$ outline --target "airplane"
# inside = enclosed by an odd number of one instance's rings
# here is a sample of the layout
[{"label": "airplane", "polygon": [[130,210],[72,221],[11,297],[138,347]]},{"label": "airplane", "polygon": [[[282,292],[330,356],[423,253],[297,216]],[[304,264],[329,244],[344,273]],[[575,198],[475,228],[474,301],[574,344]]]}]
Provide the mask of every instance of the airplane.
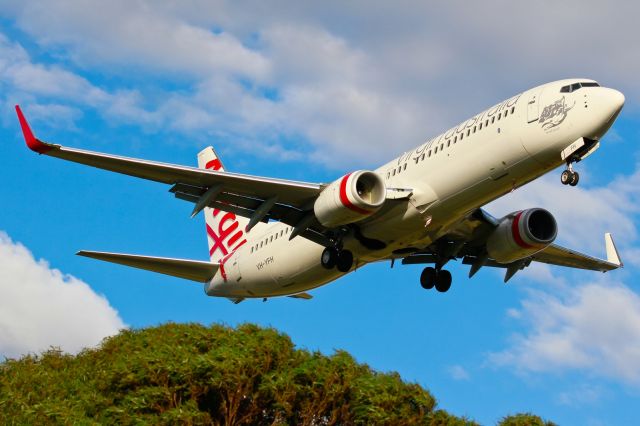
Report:
[{"label": "airplane", "polygon": [[548,83],[520,93],[476,115],[376,169],[352,171],[329,183],[310,183],[227,172],[212,146],[198,153],[198,168],[105,154],[48,143],[35,137],[18,104],[16,111],[27,146],[36,153],[171,185],[170,191],[176,198],[193,203],[192,218],[203,211],[209,248],[209,261],[190,260],[82,250],[79,255],[204,283],[206,295],[224,297],[238,303],[246,299],[282,296],[310,299],[309,290],[328,283],[367,264],[382,261],[427,265],[420,274],[421,287],[444,293],[450,289],[453,276],[443,267],[452,260],[470,266],[469,278],[484,266],[504,268],[506,281],[533,262],[604,272],[623,266],[611,234],[605,234],[606,259],[599,259],[553,243],[559,230],[553,214],[540,207],[526,208],[495,219],[481,207],[563,165],[561,184],[577,186],[580,174],[572,166],[595,152],[625,103],[624,95],[615,89],[603,87],[593,80],[578,78]]}]

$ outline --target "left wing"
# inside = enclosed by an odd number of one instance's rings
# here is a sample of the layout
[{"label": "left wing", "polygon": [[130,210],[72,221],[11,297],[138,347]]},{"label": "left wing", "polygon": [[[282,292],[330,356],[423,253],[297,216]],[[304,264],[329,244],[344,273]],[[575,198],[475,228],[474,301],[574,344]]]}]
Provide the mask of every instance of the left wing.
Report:
[{"label": "left wing", "polygon": [[431,263],[443,265],[449,261],[461,258],[463,264],[471,265],[469,276],[473,276],[483,266],[506,268],[505,282],[512,278],[518,271],[523,269],[535,261],[560,266],[605,272],[619,268],[623,266],[611,234],[605,234],[605,245],[607,256],[606,260],[597,258],[556,244],[551,244],[544,249],[531,256],[507,264],[501,263],[487,256],[485,244],[488,237],[498,224],[498,220],[482,209],[478,209],[462,221],[447,234],[436,241],[424,250],[419,251],[403,258],[402,264],[416,264]]},{"label": "left wing", "polygon": [[607,260],[600,259],[566,248],[553,244],[532,256],[533,260],[539,262],[561,266],[590,270],[605,272],[616,269],[623,266],[623,265],[610,233],[605,233],[605,243],[607,254]]}]

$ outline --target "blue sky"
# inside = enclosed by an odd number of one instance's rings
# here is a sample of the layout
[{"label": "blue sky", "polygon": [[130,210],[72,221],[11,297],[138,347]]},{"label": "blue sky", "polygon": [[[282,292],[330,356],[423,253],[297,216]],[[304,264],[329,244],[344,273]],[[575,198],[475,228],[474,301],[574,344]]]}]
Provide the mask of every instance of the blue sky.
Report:
[{"label": "blue sky", "polygon": [[[640,297],[635,276],[640,266],[638,228],[640,173],[638,166],[640,58],[636,53],[638,7],[616,2],[587,6],[582,2],[543,2],[524,16],[518,4],[490,2],[475,6],[454,2],[432,7],[409,1],[392,4],[350,3],[251,2],[240,6],[225,2],[102,2],[59,0],[4,2],[0,8],[0,167],[2,207],[0,211],[0,354],[12,356],[56,345],[73,352],[125,326],[140,327],[169,321],[236,324],[248,321],[275,327],[291,335],[299,346],[328,352],[341,347],[378,370],[393,370],[433,391],[441,407],[489,425],[508,413],[529,410],[561,424],[633,424],[640,395]],[[454,285],[447,295],[423,291],[417,283],[421,267],[373,264],[314,292],[311,302],[284,298],[238,304],[205,296],[201,285],[74,256],[76,250],[87,249],[206,259],[206,238],[202,218],[189,219],[192,205],[172,198],[168,187],[35,155],[24,146],[12,106],[19,102],[39,137],[47,141],[94,150],[182,164],[195,164],[198,150],[214,144],[229,169],[245,173],[327,183],[356,168],[372,168],[487,107],[538,84],[572,76],[592,78],[626,93],[627,105],[597,153],[577,166],[582,178],[578,188],[560,186],[558,170],[488,207],[497,216],[534,205],[549,209],[559,219],[559,242],[603,257],[603,232],[614,232],[626,268],[606,275],[532,266],[504,286],[500,273],[486,268],[469,281],[466,267],[453,264]]]}]

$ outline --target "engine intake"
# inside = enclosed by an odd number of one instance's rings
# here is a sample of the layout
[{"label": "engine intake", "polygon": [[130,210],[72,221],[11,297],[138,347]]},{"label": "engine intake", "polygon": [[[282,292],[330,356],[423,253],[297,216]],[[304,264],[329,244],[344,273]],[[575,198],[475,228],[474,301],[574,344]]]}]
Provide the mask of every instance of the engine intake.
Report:
[{"label": "engine intake", "polygon": [[557,224],[553,215],[543,208],[533,208],[509,214],[501,219],[498,226],[489,237],[486,244],[487,252],[490,257],[501,263],[508,263],[528,257],[544,249],[554,241],[557,235]]},{"label": "engine intake", "polygon": [[386,189],[383,179],[374,172],[361,170],[348,174],[328,185],[320,194],[314,204],[314,213],[319,222],[324,226],[330,228],[355,222],[363,219],[378,211],[386,200]]}]

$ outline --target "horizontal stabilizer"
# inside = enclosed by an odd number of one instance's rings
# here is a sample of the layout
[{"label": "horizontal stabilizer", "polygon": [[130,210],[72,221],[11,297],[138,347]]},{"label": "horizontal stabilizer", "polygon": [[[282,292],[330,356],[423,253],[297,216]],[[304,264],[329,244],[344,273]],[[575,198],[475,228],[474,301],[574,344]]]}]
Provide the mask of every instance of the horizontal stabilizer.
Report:
[{"label": "horizontal stabilizer", "polygon": [[288,297],[309,300],[313,298],[313,296],[307,293],[300,293],[296,294],[288,296]]},{"label": "horizontal stabilizer", "polygon": [[176,277],[204,283],[209,281],[219,269],[219,265],[206,261],[156,257],[126,254],[89,251],[78,251],[77,255],[137,268],[160,273]]}]

